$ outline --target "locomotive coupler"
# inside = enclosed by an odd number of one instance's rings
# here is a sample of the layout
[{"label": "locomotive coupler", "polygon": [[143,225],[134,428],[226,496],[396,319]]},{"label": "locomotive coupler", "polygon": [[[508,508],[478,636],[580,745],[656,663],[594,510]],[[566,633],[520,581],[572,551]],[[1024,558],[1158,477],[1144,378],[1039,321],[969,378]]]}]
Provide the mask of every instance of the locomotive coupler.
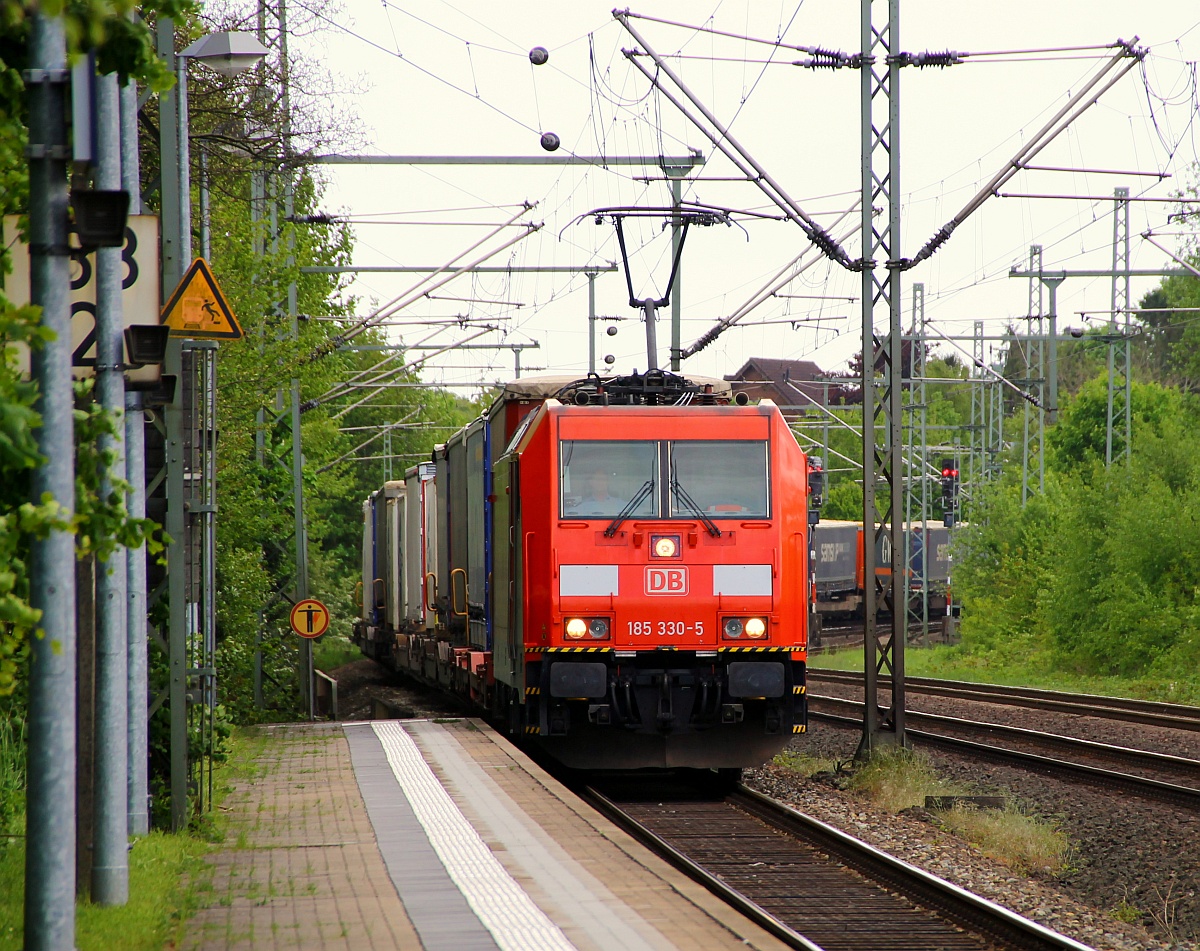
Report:
[{"label": "locomotive coupler", "polygon": [[673,679],[670,673],[665,671],[658,677],[660,689],[657,718],[659,729],[666,731],[671,729],[675,720],[672,703],[671,690]]},{"label": "locomotive coupler", "polygon": [[764,719],[764,732],[769,735],[777,734],[782,730],[782,712],[778,704],[772,703],[767,706]]}]

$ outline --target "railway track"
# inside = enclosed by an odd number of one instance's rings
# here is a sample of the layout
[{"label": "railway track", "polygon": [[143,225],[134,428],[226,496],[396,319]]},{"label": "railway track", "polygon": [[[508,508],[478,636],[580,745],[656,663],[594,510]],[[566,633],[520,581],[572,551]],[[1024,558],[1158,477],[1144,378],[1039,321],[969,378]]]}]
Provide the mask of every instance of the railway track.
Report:
[{"label": "railway track", "polygon": [[612,784],[583,791],[590,802],[658,854],[794,948],[810,951],[975,951],[1084,951],[1086,946],[1017,915],[741,785],[721,800],[687,793],[680,789],[646,788],[643,781],[627,788]]},{"label": "railway track", "polygon": [[[906,735],[913,744],[961,753],[975,758],[1016,765],[1043,774],[1122,791],[1174,805],[1200,810],[1200,762],[1183,758],[984,722],[906,711]],[[855,728],[861,726],[863,703],[856,701],[810,695],[810,718]],[[1001,739],[1009,743],[1067,751],[1076,759],[1063,759],[996,744]],[[1080,761],[1087,758],[1104,761],[1121,769],[1103,767]],[[1131,763],[1154,775],[1142,775],[1125,771]],[[956,736],[951,732],[974,734],[979,741]],[[940,732],[918,729],[917,725],[931,727]],[[829,707],[842,710],[841,714],[831,713]]]},{"label": "railway track", "polygon": [[[1123,721],[1166,728],[1200,731],[1200,708],[1175,704],[1026,688],[935,679],[907,677],[904,688],[910,693],[961,699]],[[809,668],[806,675],[809,683],[827,683],[862,688],[862,673]]]}]

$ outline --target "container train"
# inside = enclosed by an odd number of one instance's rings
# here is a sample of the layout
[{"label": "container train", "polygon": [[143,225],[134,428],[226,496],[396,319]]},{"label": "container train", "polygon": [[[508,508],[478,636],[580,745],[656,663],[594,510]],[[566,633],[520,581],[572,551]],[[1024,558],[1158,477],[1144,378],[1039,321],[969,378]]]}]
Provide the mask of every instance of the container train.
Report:
[{"label": "container train", "polygon": [[405,674],[462,696],[509,733],[527,739],[567,766],[590,769],[668,767],[732,770],[766,761],[806,727],[806,655],[812,595],[808,511],[813,487],[808,461],[773,403],[746,404],[734,399],[728,383],[652,371],[625,377],[533,377],[510,382],[484,414],[434,450],[431,459],[377,490],[363,504],[361,611],[353,635],[364,653]]},{"label": "container train", "polygon": [[[816,629],[809,632],[815,642],[822,618],[861,618],[864,592],[863,522],[824,520],[813,527],[812,534]],[[904,533],[909,551],[907,559],[911,611],[927,593],[930,613],[944,614],[950,597],[951,530],[940,523],[911,522],[904,525]],[[885,589],[891,577],[893,561],[890,548],[884,538],[876,542],[876,582]]]}]

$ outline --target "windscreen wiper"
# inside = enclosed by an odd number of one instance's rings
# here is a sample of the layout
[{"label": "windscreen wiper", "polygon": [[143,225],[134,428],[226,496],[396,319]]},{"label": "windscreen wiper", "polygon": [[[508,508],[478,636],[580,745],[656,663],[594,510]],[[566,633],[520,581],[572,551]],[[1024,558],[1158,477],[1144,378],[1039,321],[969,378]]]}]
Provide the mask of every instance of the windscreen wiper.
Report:
[{"label": "windscreen wiper", "polygon": [[707,516],[680,483],[677,477],[672,473],[671,487],[677,498],[682,501],[685,505],[703,524],[712,537],[721,537],[722,532],[712,519]]},{"label": "windscreen wiper", "polygon": [[605,530],[604,535],[610,538],[614,536],[621,525],[629,516],[654,489],[654,480],[648,480],[626,504]]}]

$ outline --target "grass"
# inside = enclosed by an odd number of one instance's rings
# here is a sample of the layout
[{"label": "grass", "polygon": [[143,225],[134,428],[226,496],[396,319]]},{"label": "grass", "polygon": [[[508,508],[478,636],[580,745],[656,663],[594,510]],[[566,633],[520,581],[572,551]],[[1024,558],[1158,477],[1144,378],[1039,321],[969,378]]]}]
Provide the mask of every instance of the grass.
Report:
[{"label": "grass", "polygon": [[966,793],[963,788],[942,779],[925,756],[907,749],[882,748],[875,751],[867,762],[857,767],[850,780],[848,789],[868,798],[885,810],[895,812],[914,806],[924,807],[926,796],[941,796],[962,795]]},{"label": "grass", "polygon": [[[105,951],[116,947],[126,951],[153,951],[178,943],[183,923],[194,908],[200,890],[186,883],[195,881],[204,868],[203,857],[209,846],[191,836],[156,832],[138,839],[130,853],[129,902],[123,907],[102,907],[86,902],[77,902],[76,947],[81,951]],[[0,950],[17,951],[22,947],[25,849],[21,839],[0,854]]]},{"label": "grass", "polygon": [[22,830],[14,824],[20,817],[22,826],[25,794],[25,762],[26,728],[24,720],[12,715],[10,711],[0,711],[0,847],[2,849],[6,834],[17,833]]},{"label": "grass", "polygon": [[325,634],[314,642],[313,666],[323,671],[328,672],[346,664],[363,659],[363,653],[347,638],[331,634]]},{"label": "grass", "polygon": [[[987,810],[958,805],[951,810],[934,812],[942,828],[962,838],[989,857],[1022,874],[1038,873],[1052,875],[1064,869],[1069,861],[1070,847],[1066,835],[1052,823],[1023,813],[1013,805],[1003,810]],[[849,775],[847,790],[894,814],[914,806],[924,808],[927,796],[969,795],[969,790],[943,779],[925,756],[907,749],[885,749],[876,751],[868,762],[855,766]],[[776,757],[775,764],[807,776],[819,771],[832,771],[845,766],[788,751]]]},{"label": "grass", "polygon": [[802,777],[807,778],[819,772],[835,772],[840,764],[832,760],[810,756],[788,749],[775,756],[773,760],[774,765],[797,774]]},{"label": "grass", "polygon": [[[1185,678],[1169,681],[1150,678],[1128,678],[1116,676],[1088,675],[1024,664],[1019,656],[995,658],[995,664],[966,652],[961,645],[920,648],[909,645],[905,651],[905,668],[908,675],[916,677],[932,677],[980,683],[1031,687],[1108,696],[1147,699],[1186,704],[1200,705],[1200,682]],[[809,657],[809,666],[813,668],[861,671],[864,662],[861,646]]]},{"label": "grass", "polygon": [[1023,814],[1013,805],[1003,810],[984,810],[961,805],[939,814],[945,828],[965,839],[984,854],[1023,874],[1039,873],[1053,875],[1067,867],[1070,855],[1070,846],[1066,834],[1052,823]]},{"label": "grass", "polygon": [[[101,907],[82,900],[76,904],[76,947],[81,951],[144,951],[179,946],[187,919],[206,902],[211,888],[212,868],[203,859],[224,836],[224,824],[219,806],[234,779],[253,777],[257,772],[255,761],[268,737],[238,729],[230,738],[230,754],[226,763],[218,764],[214,782],[215,803],[212,813],[191,833],[155,832],[135,840],[130,854],[129,903],[120,907]],[[25,838],[0,838],[0,951],[19,951],[23,946],[23,922]],[[14,820],[7,832],[23,831],[24,815]]]}]

